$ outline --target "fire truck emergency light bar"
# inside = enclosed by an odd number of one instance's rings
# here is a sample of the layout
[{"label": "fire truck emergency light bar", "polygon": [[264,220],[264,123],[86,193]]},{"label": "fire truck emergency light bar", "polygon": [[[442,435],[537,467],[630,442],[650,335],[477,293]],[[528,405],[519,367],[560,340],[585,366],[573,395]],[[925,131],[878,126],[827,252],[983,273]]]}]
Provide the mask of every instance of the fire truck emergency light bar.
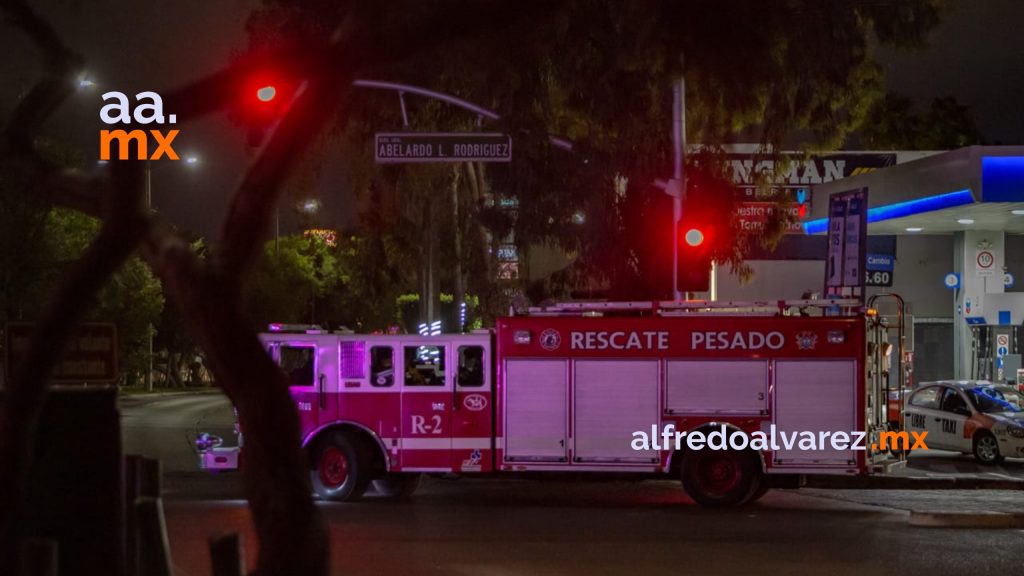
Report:
[{"label": "fire truck emergency light bar", "polygon": [[322,327],[318,325],[291,324],[281,323],[271,323],[268,327],[269,332],[295,333],[318,334],[325,333]]},{"label": "fire truck emergency light bar", "polygon": [[566,302],[527,308],[527,315],[535,316],[584,315],[599,315],[605,312],[632,312],[640,314],[648,312],[664,316],[672,316],[696,314],[714,314],[725,315],[738,314],[783,315],[787,309],[800,309],[817,308],[825,315],[845,315],[858,314],[863,311],[863,304],[857,299],[798,299],[794,300],[760,301],[706,301],[700,300],[680,301],[642,302],[631,301],[623,302]]}]

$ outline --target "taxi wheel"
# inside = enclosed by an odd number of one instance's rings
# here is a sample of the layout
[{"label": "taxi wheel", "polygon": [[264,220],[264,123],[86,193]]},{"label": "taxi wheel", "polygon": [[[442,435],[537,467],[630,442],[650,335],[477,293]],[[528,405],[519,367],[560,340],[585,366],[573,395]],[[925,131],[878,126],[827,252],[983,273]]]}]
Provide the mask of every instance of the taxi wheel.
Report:
[{"label": "taxi wheel", "polygon": [[322,499],[336,501],[352,501],[361,497],[369,485],[369,458],[364,455],[360,443],[348,435],[341,432],[336,432],[324,438],[312,455],[310,477],[314,492]]},{"label": "taxi wheel", "polygon": [[687,494],[700,505],[711,507],[723,507],[739,505],[745,502],[753,495],[760,485],[761,470],[755,455],[748,451],[722,450],[711,450],[690,450],[685,454],[681,467],[682,484]]},{"label": "taxi wheel", "polygon": [[389,474],[382,478],[377,479],[372,482],[374,490],[379,494],[386,497],[403,499],[411,496],[418,486],[421,478],[421,474],[403,474],[396,473]]},{"label": "taxi wheel", "polygon": [[994,435],[987,431],[983,430],[976,433],[973,440],[973,453],[975,457],[981,464],[992,465],[1000,463],[1004,458],[999,452],[998,442]]}]

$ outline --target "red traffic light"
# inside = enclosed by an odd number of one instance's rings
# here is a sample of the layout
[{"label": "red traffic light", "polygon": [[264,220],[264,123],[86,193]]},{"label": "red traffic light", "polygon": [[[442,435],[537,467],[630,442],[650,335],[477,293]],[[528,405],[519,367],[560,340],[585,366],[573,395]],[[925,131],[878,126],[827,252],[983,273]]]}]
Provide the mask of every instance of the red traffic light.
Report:
[{"label": "red traffic light", "polygon": [[705,237],[703,232],[697,228],[688,228],[684,234],[684,240],[686,244],[692,247],[699,247],[704,243]]},{"label": "red traffic light", "polygon": [[277,94],[277,90],[275,86],[271,85],[267,85],[259,88],[256,91],[256,96],[259,101],[264,102],[270,102],[275,98]]},{"label": "red traffic light", "polygon": [[710,236],[713,228],[695,223],[683,223],[679,229],[679,240],[680,244],[677,251],[677,277],[676,286],[679,291],[686,292],[702,292],[708,290],[712,257],[711,250],[711,244],[714,239]]}]

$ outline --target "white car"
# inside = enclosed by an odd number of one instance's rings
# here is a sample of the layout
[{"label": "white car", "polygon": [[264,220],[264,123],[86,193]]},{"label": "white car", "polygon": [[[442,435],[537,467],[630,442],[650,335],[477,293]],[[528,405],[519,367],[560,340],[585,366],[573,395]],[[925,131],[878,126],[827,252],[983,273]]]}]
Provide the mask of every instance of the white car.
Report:
[{"label": "white car", "polygon": [[905,409],[905,427],[912,432],[927,432],[925,442],[929,448],[972,453],[979,462],[986,464],[997,464],[1005,457],[1024,457],[1024,411],[1020,404],[1020,396],[1003,386],[981,381],[943,381],[923,384],[908,397]]}]

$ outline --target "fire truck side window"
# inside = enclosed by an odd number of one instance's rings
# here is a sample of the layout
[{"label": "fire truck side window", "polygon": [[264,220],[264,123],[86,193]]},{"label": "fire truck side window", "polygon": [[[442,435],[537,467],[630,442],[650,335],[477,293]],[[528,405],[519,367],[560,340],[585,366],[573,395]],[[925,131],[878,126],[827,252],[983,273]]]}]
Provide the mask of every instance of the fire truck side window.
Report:
[{"label": "fire truck side window", "polygon": [[445,346],[431,345],[429,346],[404,346],[404,385],[409,386],[445,386]]},{"label": "fire truck side window", "polygon": [[370,351],[371,363],[371,385],[378,387],[388,387],[394,385],[393,348],[389,346],[373,346]]},{"label": "fire truck side window", "polygon": [[476,387],[483,386],[484,382],[484,361],[483,363],[484,351],[482,346],[460,346],[458,349],[458,385],[461,387]]},{"label": "fire truck side window", "polygon": [[314,356],[315,348],[310,346],[303,347],[287,346],[280,346],[280,367],[289,376],[289,386],[314,386]]}]

